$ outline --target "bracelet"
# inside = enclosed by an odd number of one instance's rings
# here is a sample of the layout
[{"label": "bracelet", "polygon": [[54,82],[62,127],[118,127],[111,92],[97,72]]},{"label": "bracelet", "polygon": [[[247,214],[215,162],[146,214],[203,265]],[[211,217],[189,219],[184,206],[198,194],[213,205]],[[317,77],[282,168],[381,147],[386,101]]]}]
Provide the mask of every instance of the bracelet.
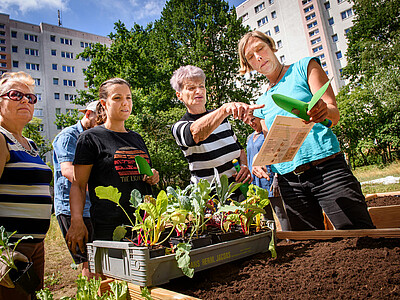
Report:
[{"label": "bracelet", "polygon": [[248,166],[244,164],[242,164],[241,167],[247,167],[248,169]]}]

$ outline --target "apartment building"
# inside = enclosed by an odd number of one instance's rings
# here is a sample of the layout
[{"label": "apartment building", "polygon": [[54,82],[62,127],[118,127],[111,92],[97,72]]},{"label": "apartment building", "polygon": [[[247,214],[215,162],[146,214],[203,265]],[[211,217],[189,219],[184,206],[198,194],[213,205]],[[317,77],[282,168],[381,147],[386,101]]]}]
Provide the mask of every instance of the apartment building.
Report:
[{"label": "apartment building", "polygon": [[35,106],[34,116],[40,118],[43,124],[41,130],[44,137],[51,141],[62,130],[55,125],[56,114],[64,114],[80,107],[70,102],[78,96],[78,90],[84,90],[88,88],[84,73],[91,60],[76,57],[86,48],[95,43],[110,45],[111,41],[109,38],[62,27],[43,23],[39,25],[30,24],[10,19],[8,14],[0,14],[0,73],[9,72],[23,71],[31,75],[35,80],[36,85],[35,90],[38,100]]},{"label": "apartment building", "polygon": [[236,7],[237,16],[242,19],[242,24],[249,27],[253,30],[259,30],[269,35],[275,40],[278,50],[276,54],[282,63],[291,64],[304,57],[309,56],[320,57],[322,66],[329,78],[333,78],[332,85],[336,95],[345,82],[340,75],[347,62],[345,56],[347,45],[346,34],[351,27],[354,15],[352,4],[346,0],[247,0]]}]

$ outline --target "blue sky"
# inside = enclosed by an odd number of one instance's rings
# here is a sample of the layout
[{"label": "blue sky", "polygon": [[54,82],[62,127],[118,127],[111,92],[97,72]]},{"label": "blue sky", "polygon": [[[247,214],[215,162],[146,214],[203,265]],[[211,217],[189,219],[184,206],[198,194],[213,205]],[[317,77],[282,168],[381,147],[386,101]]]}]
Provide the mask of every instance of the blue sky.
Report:
[{"label": "blue sky", "polygon": [[[167,0],[0,0],[0,13],[9,14],[11,19],[39,25],[41,22],[56,25],[58,24],[57,11],[61,9],[62,26],[68,28],[105,36],[112,32],[114,24],[117,20],[121,20],[130,29],[135,22],[145,27],[149,23],[159,18],[162,10]],[[228,0],[230,6],[236,6],[245,1],[243,0]]]}]

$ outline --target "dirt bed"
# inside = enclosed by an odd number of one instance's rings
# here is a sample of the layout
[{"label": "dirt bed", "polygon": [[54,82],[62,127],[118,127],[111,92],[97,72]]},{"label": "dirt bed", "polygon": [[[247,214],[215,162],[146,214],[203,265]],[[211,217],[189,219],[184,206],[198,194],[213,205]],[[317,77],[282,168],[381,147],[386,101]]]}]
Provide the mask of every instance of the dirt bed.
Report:
[{"label": "dirt bed", "polygon": [[[367,299],[400,299],[400,239],[347,238],[349,239],[335,239],[327,241],[279,241],[277,245],[278,258],[272,260],[269,253],[260,254],[195,274],[193,279],[179,278],[162,287],[178,292],[203,299]],[[385,199],[379,199],[381,207],[385,203]],[[399,202],[385,205],[400,204]]]},{"label": "dirt bed", "polygon": [[392,196],[378,197],[367,201],[367,205],[370,207],[386,206],[393,205],[400,205],[400,195],[396,195],[398,196]]}]

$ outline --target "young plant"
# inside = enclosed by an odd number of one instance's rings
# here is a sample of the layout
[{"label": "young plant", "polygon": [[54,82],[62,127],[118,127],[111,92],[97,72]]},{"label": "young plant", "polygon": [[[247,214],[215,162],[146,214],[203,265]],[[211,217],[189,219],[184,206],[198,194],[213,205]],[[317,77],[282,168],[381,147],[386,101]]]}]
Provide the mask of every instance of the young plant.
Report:
[{"label": "young plant", "polygon": [[16,248],[21,241],[27,239],[31,239],[34,237],[30,236],[24,236],[19,239],[15,242],[14,243],[10,242],[10,241],[12,237],[17,231],[12,232],[7,232],[4,227],[5,226],[0,226],[0,261],[9,267],[9,268],[5,273],[0,279],[0,281],[4,279],[4,278],[10,271],[12,269],[18,270],[15,264],[14,258],[14,254],[16,250]]}]

